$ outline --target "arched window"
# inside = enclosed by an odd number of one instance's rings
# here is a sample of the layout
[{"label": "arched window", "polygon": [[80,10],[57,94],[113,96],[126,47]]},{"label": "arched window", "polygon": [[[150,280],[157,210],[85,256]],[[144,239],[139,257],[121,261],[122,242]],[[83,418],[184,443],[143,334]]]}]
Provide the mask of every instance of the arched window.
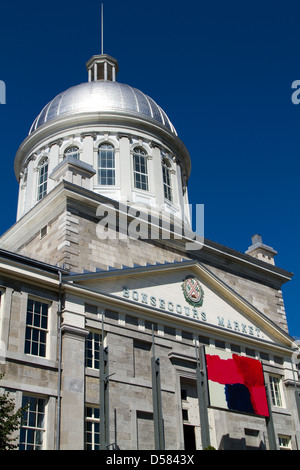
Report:
[{"label": "arched window", "polygon": [[134,183],[134,187],[140,189],[148,191],[148,180],[147,159],[147,155],[145,151],[143,149],[139,148],[135,148],[133,154],[133,163]]},{"label": "arched window", "polygon": [[47,193],[48,170],[48,159],[46,158],[39,163],[38,172],[38,186],[37,197],[38,201],[39,201],[44,198]]},{"label": "arched window", "polygon": [[79,148],[76,146],[72,146],[68,148],[64,151],[64,158],[70,156],[74,158],[79,159]]},{"label": "arched window", "polygon": [[172,194],[171,179],[170,168],[166,160],[164,158],[162,161],[163,185],[164,191],[164,196],[166,200],[172,201]]},{"label": "arched window", "polygon": [[98,157],[98,184],[103,185],[115,185],[115,156],[114,147],[109,144],[103,144],[99,146]]}]

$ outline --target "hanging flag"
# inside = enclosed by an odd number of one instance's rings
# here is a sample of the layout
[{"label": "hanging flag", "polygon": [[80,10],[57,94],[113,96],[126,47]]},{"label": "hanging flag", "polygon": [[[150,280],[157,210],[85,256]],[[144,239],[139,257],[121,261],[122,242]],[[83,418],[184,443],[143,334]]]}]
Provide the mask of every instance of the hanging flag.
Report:
[{"label": "hanging flag", "polygon": [[262,364],[259,360],[236,354],[232,354],[214,349],[206,347],[205,352],[209,396],[210,406],[268,417],[269,413],[265,387]]}]

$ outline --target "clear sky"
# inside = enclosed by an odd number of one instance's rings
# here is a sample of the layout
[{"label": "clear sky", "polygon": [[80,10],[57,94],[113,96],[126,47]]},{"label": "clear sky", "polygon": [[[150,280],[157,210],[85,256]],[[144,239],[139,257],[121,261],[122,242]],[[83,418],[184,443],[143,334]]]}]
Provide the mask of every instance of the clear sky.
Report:
[{"label": "clear sky", "polygon": [[[300,337],[298,297],[300,269],[299,244],[299,204],[300,106],[292,103],[292,82],[300,79],[300,1],[253,0],[247,1],[151,0],[105,0],[104,5],[104,52],[119,60],[118,81],[134,86],[150,96],[166,111],[192,156],[192,172],[188,189],[191,204],[205,204],[205,237],[244,253],[251,244],[251,236],[259,232],[264,242],[277,250],[276,265],[294,273],[294,279],[282,287],[291,335]],[[63,90],[87,80],[86,63],[91,56],[101,52],[100,1],[53,0],[49,2],[30,1],[2,2],[0,14],[0,79],[6,83],[6,105],[0,105],[1,162],[0,183],[2,206],[0,224],[1,234],[15,222],[18,188],[13,169],[14,156],[36,116],[47,103]]]}]

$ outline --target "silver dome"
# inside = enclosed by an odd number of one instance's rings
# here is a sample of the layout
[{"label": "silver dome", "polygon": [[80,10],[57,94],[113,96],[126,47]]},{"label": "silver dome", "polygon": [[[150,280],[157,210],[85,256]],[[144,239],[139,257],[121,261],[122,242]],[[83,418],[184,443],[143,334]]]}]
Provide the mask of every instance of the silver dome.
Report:
[{"label": "silver dome", "polygon": [[177,135],[176,131],[168,117],[162,109],[149,97],[137,89],[127,85],[114,81],[97,81],[87,82],[70,88],[56,96],[51,102],[47,104],[32,124],[29,135],[44,124],[54,120],[59,117],[86,112],[120,112],[152,120],[166,127],[172,133]]}]

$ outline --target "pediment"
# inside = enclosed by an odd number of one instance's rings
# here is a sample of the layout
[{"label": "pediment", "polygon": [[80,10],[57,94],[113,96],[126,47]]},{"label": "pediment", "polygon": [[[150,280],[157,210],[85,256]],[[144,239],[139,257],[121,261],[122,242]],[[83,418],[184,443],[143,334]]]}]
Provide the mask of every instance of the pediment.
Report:
[{"label": "pediment", "polygon": [[183,320],[201,324],[205,328],[214,328],[250,338],[254,338],[287,346],[291,346],[292,340],[288,334],[232,289],[208,269],[200,263],[195,261],[184,261],[170,264],[120,269],[79,275],[69,276],[65,280],[85,288],[91,291],[107,295],[112,299],[118,299],[129,304],[131,309],[149,309],[158,314],[168,314],[171,320],[179,322]]}]

